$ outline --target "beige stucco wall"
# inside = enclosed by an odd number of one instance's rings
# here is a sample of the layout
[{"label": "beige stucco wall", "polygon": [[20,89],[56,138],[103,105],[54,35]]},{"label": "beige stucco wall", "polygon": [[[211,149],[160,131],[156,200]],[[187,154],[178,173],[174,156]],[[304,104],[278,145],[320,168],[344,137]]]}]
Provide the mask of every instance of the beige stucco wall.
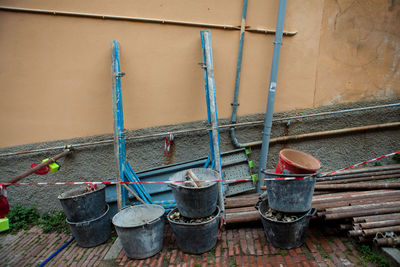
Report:
[{"label": "beige stucco wall", "polygon": [[[110,40],[119,40],[121,47],[121,68],[126,74],[122,81],[124,105],[125,125],[128,130],[206,119],[203,73],[197,63],[201,61],[200,28],[71,17],[53,16],[0,11],[0,52],[1,56],[0,73],[0,122],[2,126],[0,133],[0,147],[37,142],[101,134],[112,132],[112,109],[110,65],[111,52]],[[295,37],[284,37],[279,72],[275,110],[289,110],[363,99],[367,97],[384,98],[400,94],[398,65],[399,30],[398,1],[366,1],[372,5],[365,7],[364,1],[337,1],[305,0],[288,2],[284,30],[299,32]],[[221,0],[187,1],[169,0],[105,1],[65,1],[9,1],[5,0],[0,3],[5,6],[167,19],[218,24],[240,25],[242,1]],[[239,115],[265,112],[274,35],[246,33],[239,100]],[[239,32],[213,29],[212,36],[219,118],[228,118],[231,113],[239,36]],[[247,20],[248,26],[275,29],[278,1],[249,1]],[[354,54],[354,33],[359,33],[366,52]],[[336,28],[332,26],[332,16],[337,18]],[[378,57],[373,64],[363,65]],[[374,80],[374,85],[370,84],[367,79]],[[355,2],[348,8],[347,2]],[[344,55],[344,61],[336,60]]]},{"label": "beige stucco wall", "polygon": [[395,97],[400,94],[400,0],[371,0],[367,1],[340,0],[336,1],[325,1],[322,24],[316,91],[315,106],[361,100],[370,100]]}]

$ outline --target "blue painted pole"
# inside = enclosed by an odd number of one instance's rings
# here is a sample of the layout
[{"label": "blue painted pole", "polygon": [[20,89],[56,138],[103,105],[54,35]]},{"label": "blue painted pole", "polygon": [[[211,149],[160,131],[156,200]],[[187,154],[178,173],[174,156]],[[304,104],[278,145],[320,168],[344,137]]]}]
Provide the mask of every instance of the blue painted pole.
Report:
[{"label": "blue painted pole", "polygon": [[[123,74],[120,71],[120,53],[118,41],[114,40],[112,42],[112,80],[113,112],[114,136],[114,152],[117,163],[117,181],[124,181],[124,173],[125,157],[122,155],[125,155],[125,141],[122,135],[123,129],[124,129],[123,124],[122,98],[121,95],[121,78]],[[117,200],[118,210],[122,209],[126,204],[126,190],[119,185],[117,185]]]},{"label": "blue painted pole", "polygon": [[[269,144],[271,132],[272,125],[272,121],[274,109],[274,104],[276,89],[277,80],[281,46],[282,44],[282,39],[284,22],[286,5],[286,0],[280,0],[279,5],[278,14],[275,37],[273,55],[270,78],[268,98],[267,109],[264,124],[261,153],[260,154],[260,160],[258,172],[258,175],[261,179],[265,177],[265,174],[260,169],[266,169],[268,156]],[[257,192],[259,192],[261,184],[259,181],[257,184]]]},{"label": "blue painted pole", "polygon": [[[213,60],[212,49],[211,34],[209,30],[200,31],[203,56],[203,58],[205,65],[204,72],[207,77],[206,90],[207,104],[209,112],[208,115],[208,119],[210,123],[211,129],[212,139],[210,143],[213,147],[215,165],[214,169],[219,173],[219,179],[222,180],[222,167],[221,163],[220,142],[218,127],[218,119],[216,97],[214,74]],[[223,182],[218,182],[219,196],[219,204],[223,217],[225,214]]]}]

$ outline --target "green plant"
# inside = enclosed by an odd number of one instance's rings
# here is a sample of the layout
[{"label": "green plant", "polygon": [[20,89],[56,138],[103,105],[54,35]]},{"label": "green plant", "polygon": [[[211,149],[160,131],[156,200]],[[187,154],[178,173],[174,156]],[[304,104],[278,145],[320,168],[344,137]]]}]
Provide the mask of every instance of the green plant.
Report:
[{"label": "green plant", "polygon": [[374,263],[381,267],[382,267],[388,266],[388,263],[386,259],[372,251],[370,247],[366,245],[362,245],[362,246],[358,248],[359,251],[363,259],[368,262]]},{"label": "green plant", "polygon": [[47,213],[40,214],[36,207],[32,206],[27,208],[17,204],[9,212],[8,216],[10,223],[10,233],[14,233],[19,230],[22,229],[26,230],[30,227],[37,225],[41,227],[43,232],[62,232],[69,233],[69,228],[66,222],[66,218],[63,212],[59,211],[53,214]]},{"label": "green plant", "polygon": [[231,262],[229,266],[232,267],[237,267],[237,264],[235,260]]},{"label": "green plant", "polygon": [[9,220],[10,224],[10,232],[13,233],[19,230],[20,229],[24,229],[24,230],[28,229],[28,227],[35,225],[38,221],[40,217],[39,213],[36,207],[34,206],[27,208],[17,204],[10,211],[8,215]]},{"label": "green plant", "polygon": [[281,255],[282,256],[287,256],[288,255],[287,251],[283,250],[282,250],[279,248],[277,248],[277,254]]},{"label": "green plant", "polygon": [[38,224],[40,225],[44,233],[53,232],[60,232],[69,233],[69,228],[67,223],[66,222],[66,218],[65,214],[61,211],[57,212],[53,214],[49,213],[43,213],[40,219]]},{"label": "green plant", "polygon": [[374,166],[382,166],[382,163],[378,162],[376,162],[375,161]]}]

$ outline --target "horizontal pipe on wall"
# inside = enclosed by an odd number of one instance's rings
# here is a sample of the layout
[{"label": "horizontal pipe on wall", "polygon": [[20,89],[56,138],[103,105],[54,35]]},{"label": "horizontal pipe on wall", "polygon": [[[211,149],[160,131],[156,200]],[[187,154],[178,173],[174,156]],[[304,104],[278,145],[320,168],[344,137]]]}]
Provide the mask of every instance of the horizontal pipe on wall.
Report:
[{"label": "horizontal pipe on wall", "polygon": [[[394,104],[389,104],[374,106],[359,108],[341,110],[324,112],[313,114],[308,114],[296,116],[293,116],[289,118],[281,118],[273,119],[273,122],[288,120],[299,119],[314,117],[319,116],[333,115],[346,113],[353,112],[363,111],[375,109],[384,108],[395,107],[400,106],[400,103],[392,103]],[[256,141],[245,143],[240,143],[237,138],[236,135],[235,131],[235,127],[231,127],[231,137],[233,145],[237,148],[243,148],[255,146],[258,146],[262,144],[262,141]],[[239,123],[236,124],[239,125]]]},{"label": "horizontal pipe on wall", "polygon": [[[299,135],[280,137],[270,139],[270,144],[287,141],[299,140],[312,137],[319,137],[344,133],[352,133],[360,131],[365,131],[388,128],[396,127],[400,126],[400,122],[393,122],[395,123],[380,124],[351,128],[346,128],[338,130],[318,132]],[[204,131],[210,131],[209,126],[189,129],[172,131],[138,136],[125,137],[126,140],[137,140],[158,137],[164,137],[169,134],[175,134],[173,135],[181,134]],[[16,152],[9,152],[0,154],[0,157],[21,155],[25,154],[45,152],[63,149],[67,146],[60,146]],[[87,142],[74,144],[70,145],[75,148],[85,147],[89,146],[110,144],[114,142],[113,138],[99,141]],[[258,125],[263,123],[263,121],[255,121],[253,122],[246,122],[231,124],[220,125],[219,129],[228,128],[234,126],[245,126]],[[295,117],[289,117],[273,120],[275,121],[296,119],[302,116],[297,116]],[[261,145],[261,141],[255,141],[257,142],[247,143],[248,147]],[[324,113],[317,114],[303,115],[306,116],[314,116],[327,115]],[[358,109],[351,110],[347,110],[347,112],[351,112],[358,111]],[[392,107],[393,104],[384,107]],[[376,106],[381,108],[382,106]],[[375,106],[370,108],[376,108]],[[400,105],[399,103],[395,105]],[[335,114],[334,112],[330,114]]]},{"label": "horizontal pipe on wall", "polygon": [[[120,16],[90,13],[72,12],[51,10],[35,9],[0,6],[0,10],[6,11],[30,13],[37,14],[67,16],[77,17],[81,17],[106,20],[104,19],[135,22],[163,24],[170,25],[185,26],[207,28],[212,28],[226,30],[240,30],[240,26],[226,25],[205,23],[171,20],[151,18],[134,17],[126,16]],[[252,33],[267,34],[274,34],[275,30],[264,29],[256,28],[245,28],[245,30]],[[297,34],[297,31],[293,31],[289,32],[287,31],[283,33],[286,36],[293,36]]]}]

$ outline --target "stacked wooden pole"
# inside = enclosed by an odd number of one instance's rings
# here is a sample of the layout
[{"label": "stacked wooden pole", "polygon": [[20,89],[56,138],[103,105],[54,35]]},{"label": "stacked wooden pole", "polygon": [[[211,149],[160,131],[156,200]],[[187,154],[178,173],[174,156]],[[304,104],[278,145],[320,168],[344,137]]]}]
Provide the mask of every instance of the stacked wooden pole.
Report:
[{"label": "stacked wooden pole", "polygon": [[[352,170],[329,176],[318,179],[315,188],[312,206],[317,209],[317,218],[324,220],[336,220],[340,222],[345,221],[347,224],[340,224],[341,229],[349,231],[349,235],[355,236],[361,241],[371,240],[378,233],[382,233],[389,232],[400,233],[400,164],[395,165],[379,166]],[[259,194],[248,195],[226,198],[225,202],[227,223],[239,223],[259,220],[260,216],[258,212],[254,207],[258,200]],[[399,239],[395,237],[391,239],[385,237],[375,241],[384,244],[388,243],[395,244],[399,244]]]}]

